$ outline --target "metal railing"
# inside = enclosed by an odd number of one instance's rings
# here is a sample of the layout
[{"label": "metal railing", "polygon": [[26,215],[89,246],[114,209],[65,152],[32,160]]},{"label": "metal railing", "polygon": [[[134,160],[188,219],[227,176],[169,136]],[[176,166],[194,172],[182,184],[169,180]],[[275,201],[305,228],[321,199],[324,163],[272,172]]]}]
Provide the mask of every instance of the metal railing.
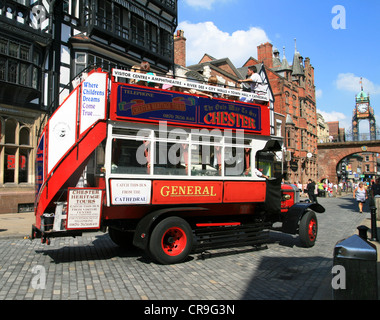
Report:
[{"label": "metal railing", "polygon": [[336,136],[330,136],[330,138],[319,140],[318,143],[339,143],[343,142],[364,141],[373,141],[380,140],[380,130],[378,130],[374,133],[360,133],[357,135],[350,133],[343,134]]}]

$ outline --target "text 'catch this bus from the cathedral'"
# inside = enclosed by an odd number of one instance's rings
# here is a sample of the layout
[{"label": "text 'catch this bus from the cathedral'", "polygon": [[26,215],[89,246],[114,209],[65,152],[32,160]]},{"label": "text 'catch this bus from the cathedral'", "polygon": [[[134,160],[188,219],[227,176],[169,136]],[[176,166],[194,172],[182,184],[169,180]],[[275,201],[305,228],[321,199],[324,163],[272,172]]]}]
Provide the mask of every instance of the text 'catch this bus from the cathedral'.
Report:
[{"label": "text 'catch this bus from the cathedral'", "polygon": [[248,92],[176,79],[114,69],[111,75],[98,69],[88,73],[47,121],[39,140],[36,161],[37,173],[35,211],[36,222],[32,227],[32,238],[38,238],[49,244],[53,237],[76,236],[88,231],[106,231],[116,244],[128,248],[135,246],[144,250],[156,262],[166,264],[182,262],[192,253],[213,248],[260,245],[267,241],[268,231],[276,221],[281,223],[283,232],[299,235],[302,243],[308,247],[313,246],[317,237],[317,223],[316,212],[323,212],[324,208],[315,203],[301,202],[298,189],[294,185],[281,184],[281,165],[278,161],[282,148],[278,138],[270,135],[270,111],[267,93]]}]

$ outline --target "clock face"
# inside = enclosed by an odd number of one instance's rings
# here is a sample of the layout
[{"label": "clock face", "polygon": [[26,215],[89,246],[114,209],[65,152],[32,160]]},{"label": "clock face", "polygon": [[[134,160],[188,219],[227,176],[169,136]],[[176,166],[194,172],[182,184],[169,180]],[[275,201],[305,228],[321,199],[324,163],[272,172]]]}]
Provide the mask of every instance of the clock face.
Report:
[{"label": "clock face", "polygon": [[360,104],[357,105],[357,110],[362,113],[367,111],[368,107],[368,105],[364,103]]}]

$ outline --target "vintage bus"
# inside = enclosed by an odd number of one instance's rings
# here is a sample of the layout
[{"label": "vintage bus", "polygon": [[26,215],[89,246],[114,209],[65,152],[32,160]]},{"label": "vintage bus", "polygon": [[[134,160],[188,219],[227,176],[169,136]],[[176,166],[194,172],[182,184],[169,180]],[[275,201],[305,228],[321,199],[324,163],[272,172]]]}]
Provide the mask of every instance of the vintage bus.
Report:
[{"label": "vintage bus", "polygon": [[[143,249],[155,261],[165,264],[182,262],[192,252],[231,246],[261,245],[267,241],[268,230],[278,221],[283,232],[299,235],[302,243],[309,247],[315,244],[317,233],[317,212],[324,212],[323,206],[313,203],[300,201],[298,189],[293,185],[281,185],[281,172],[274,172],[275,153],[282,151],[281,142],[270,134],[270,112],[267,95],[205,85],[187,81],[114,69],[111,75],[98,69],[88,74],[47,121],[38,143],[35,213],[36,222],[32,227],[32,238],[39,238],[44,243],[55,237],[76,236],[88,231],[108,231],[110,237],[116,244],[127,248],[133,246]],[[240,102],[241,97],[254,102]]]}]

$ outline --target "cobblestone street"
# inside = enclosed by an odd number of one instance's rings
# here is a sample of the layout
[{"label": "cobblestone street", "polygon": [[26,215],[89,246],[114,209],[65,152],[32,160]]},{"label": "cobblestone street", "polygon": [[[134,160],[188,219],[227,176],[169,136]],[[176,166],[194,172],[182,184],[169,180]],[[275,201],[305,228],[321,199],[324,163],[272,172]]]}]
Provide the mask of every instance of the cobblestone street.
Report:
[{"label": "cobblestone street", "polygon": [[130,300],[249,300],[264,299],[287,300],[309,300],[314,298],[320,286],[331,275],[333,248],[338,241],[357,233],[356,229],[363,220],[370,217],[368,206],[361,216],[357,211],[351,195],[339,198],[319,198],[320,203],[326,207],[326,213],[318,214],[319,224],[319,232],[316,246],[308,249],[300,247],[298,237],[270,231],[270,241],[265,248],[259,250],[249,247],[212,250],[210,256],[204,257],[199,254],[193,254],[186,262],[175,265],[160,265],[152,262],[139,251],[127,252],[114,245],[107,234],[93,233],[77,238],[54,238],[50,246],[41,244],[39,239],[32,240],[0,239],[0,300],[42,300],[85,300],[92,299],[113,300],[117,299]]}]

